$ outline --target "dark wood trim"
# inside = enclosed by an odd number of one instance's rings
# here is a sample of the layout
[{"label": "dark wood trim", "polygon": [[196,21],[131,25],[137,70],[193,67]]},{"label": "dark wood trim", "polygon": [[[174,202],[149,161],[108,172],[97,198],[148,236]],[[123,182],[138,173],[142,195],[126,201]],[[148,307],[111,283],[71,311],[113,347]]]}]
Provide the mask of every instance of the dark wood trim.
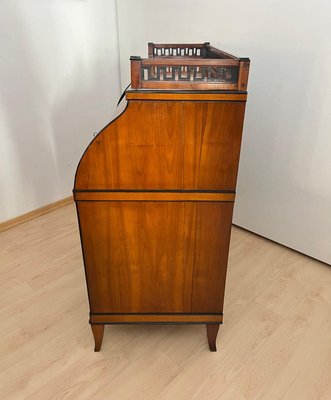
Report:
[{"label": "dark wood trim", "polygon": [[216,343],[217,335],[219,330],[219,326],[221,325],[213,324],[206,324],[207,336],[209,347],[209,348],[211,352],[216,352],[217,350]]},{"label": "dark wood trim", "polygon": [[142,59],[139,57],[132,57],[130,58],[131,66],[131,86],[134,88],[141,87],[141,67]]},{"label": "dark wood trim", "polygon": [[186,58],[172,57],[174,58],[167,57],[167,58],[164,57],[160,58],[155,58],[151,59],[149,58],[145,58],[141,59],[142,65],[171,66],[183,65],[188,66],[215,66],[219,67],[226,66],[239,66],[239,61],[232,59],[214,59],[196,58],[192,59],[191,58]]},{"label": "dark wood trim", "polygon": [[241,90],[247,90],[249,72],[250,62],[250,61],[246,59],[244,59],[240,61],[239,75],[238,80],[238,89]]},{"label": "dark wood trim", "polygon": [[239,101],[246,102],[247,98],[247,94],[242,92],[238,93],[220,93],[219,91],[214,93],[198,93],[182,92],[173,91],[172,93],[168,91],[143,91],[126,91],[126,99],[130,101],[131,100],[161,100],[184,101]]},{"label": "dark wood trim", "polygon": [[197,313],[190,313],[186,312],[186,313],[177,312],[169,313],[163,312],[139,313],[132,312],[130,313],[122,313],[100,312],[90,312],[90,316],[93,315],[185,315],[183,316],[188,315],[192,316],[197,315],[201,316],[202,315],[214,315],[223,316],[223,313]]},{"label": "dark wood trim", "polygon": [[198,44],[157,44],[149,42],[148,45],[148,58],[135,57],[131,57],[131,83],[133,89],[172,89],[176,90],[180,89],[201,90],[229,90],[238,91],[247,86],[247,82],[249,66],[249,58],[240,58],[211,46],[209,42]]},{"label": "dark wood trim", "polygon": [[[242,91],[238,90],[238,91],[216,90],[206,90],[202,92],[198,90],[181,90],[179,89],[174,91],[173,89],[167,89],[169,90],[164,89],[161,93],[164,94],[164,93],[168,93],[172,95],[173,96],[175,96],[179,94],[199,94],[199,95],[203,94],[207,95],[208,94],[213,94],[211,95],[220,94],[222,95],[227,94],[234,94],[238,95],[243,94],[247,95],[247,91]],[[160,93],[160,91],[161,90],[153,89],[128,89],[127,88],[126,93],[136,93],[134,94],[141,93]]]},{"label": "dark wood trim", "polygon": [[89,320],[90,325],[208,325],[223,325],[223,322],[212,322],[208,321],[190,322],[95,322],[91,323]]},{"label": "dark wood trim", "polygon": [[235,190],[213,190],[191,189],[193,190],[187,189],[132,189],[73,189],[73,193],[90,192],[98,192],[102,193],[107,192],[130,193],[212,193],[216,194],[225,193],[231,193],[235,194]]},{"label": "dark wood trim", "polygon": [[211,56],[216,55],[218,55],[224,59],[224,58],[236,60],[239,60],[239,58],[231,54],[218,49],[212,46],[208,43],[206,43],[207,51],[207,56],[209,51],[211,54]]},{"label": "dark wood trim", "polygon": [[149,42],[148,45],[148,58],[153,58],[154,52],[154,44],[153,42]]},{"label": "dark wood trim", "polygon": [[126,323],[193,323],[201,323],[205,324],[214,323],[222,323],[223,319],[223,316],[219,314],[187,314],[183,315],[173,314],[147,314],[107,314],[99,315],[91,314],[89,319],[90,324],[99,324]]},{"label": "dark wood trim", "polygon": [[209,42],[199,43],[159,43],[149,42],[148,45],[151,45],[156,48],[171,48],[175,47],[184,48],[184,47],[189,48],[204,48],[207,44],[208,46]]},{"label": "dark wood trim", "polygon": [[143,89],[151,89],[156,87],[156,86],[160,89],[172,89],[170,88],[177,89],[192,89],[209,90],[213,88],[219,90],[223,89],[226,90],[231,90],[236,91],[239,85],[232,83],[217,83],[207,82],[201,83],[203,82],[185,81],[175,81],[176,88],[171,81],[157,81],[157,86],[154,81],[142,81],[140,87]]},{"label": "dark wood trim", "polygon": [[83,264],[85,277],[87,293],[88,295],[89,308],[91,311],[91,299],[89,287],[88,283],[86,262],[86,258],[85,256],[83,242],[82,237],[82,233],[80,220],[80,216],[78,208],[78,203],[75,201],[76,210],[78,223],[79,233],[80,243],[82,252]]},{"label": "dark wood trim", "polygon": [[104,325],[102,324],[94,324],[96,325],[91,325],[92,332],[94,337],[95,345],[94,351],[97,352],[99,352],[101,348],[102,343],[104,334]]}]

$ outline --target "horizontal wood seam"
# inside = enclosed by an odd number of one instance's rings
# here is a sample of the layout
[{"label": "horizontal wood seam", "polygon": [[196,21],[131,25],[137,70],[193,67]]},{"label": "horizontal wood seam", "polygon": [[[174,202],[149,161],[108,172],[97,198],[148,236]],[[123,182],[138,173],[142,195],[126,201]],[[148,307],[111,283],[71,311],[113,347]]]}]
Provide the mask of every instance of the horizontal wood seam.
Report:
[{"label": "horizontal wood seam", "polygon": [[218,325],[223,324],[223,321],[211,321],[205,320],[207,321],[193,321],[187,322],[181,321],[183,322],[175,321],[166,321],[162,322],[156,321],[134,322],[123,322],[125,321],[117,322],[113,322],[115,321],[109,322],[94,322],[88,321],[92,325],[201,325],[212,324],[216,324]]},{"label": "horizontal wood seam", "polygon": [[93,192],[98,193],[103,193],[107,192],[114,193],[114,192],[119,193],[212,193],[216,194],[227,193],[234,193],[235,195],[235,190],[227,190],[221,189],[223,190],[203,189],[74,189],[72,193],[89,193]]},{"label": "horizontal wood seam", "polygon": [[88,192],[76,191],[74,194],[75,201],[234,201],[235,197],[235,193],[231,193],[189,192]]},{"label": "horizontal wood seam", "polygon": [[218,315],[212,314],[189,314],[185,315],[171,314],[156,315],[146,313],[146,314],[133,315],[125,314],[120,314],[90,315],[89,324],[102,323],[214,323],[222,323],[223,319],[223,316],[219,314]]},{"label": "horizontal wood seam", "polygon": [[185,316],[187,315],[192,316],[196,315],[201,316],[201,315],[208,316],[213,315],[219,316],[223,316],[223,312],[219,312],[215,313],[214,312],[202,313],[197,313],[189,312],[185,313],[181,312],[175,312],[171,313],[167,312],[151,312],[147,313],[137,312],[124,312],[126,313],[120,312],[115,313],[109,312],[90,312],[90,316],[99,315],[143,315],[147,316],[154,315],[167,315],[165,316],[174,315],[181,315]]},{"label": "horizontal wood seam", "polygon": [[207,93],[209,94],[201,93],[177,93],[174,89],[173,93],[159,92],[147,92],[145,93],[141,91],[137,92],[126,92],[126,100],[166,100],[181,101],[179,100],[196,101],[247,101],[247,94],[242,93],[238,94],[234,93],[230,94],[226,93],[223,94],[219,93]]}]

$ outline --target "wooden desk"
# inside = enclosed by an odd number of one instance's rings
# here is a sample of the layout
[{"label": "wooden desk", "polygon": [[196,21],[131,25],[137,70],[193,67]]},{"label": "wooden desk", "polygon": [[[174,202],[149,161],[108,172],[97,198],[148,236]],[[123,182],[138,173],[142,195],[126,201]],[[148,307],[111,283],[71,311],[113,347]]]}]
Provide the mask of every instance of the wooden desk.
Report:
[{"label": "wooden desk", "polygon": [[74,195],[77,207],[90,307],[90,322],[95,340],[95,352],[100,350],[105,324],[143,324],[147,323],[206,324],[210,351],[216,351],[216,336],[223,319],[223,304],[231,225],[246,99],[246,92],[130,90],[126,92],[127,105],[124,111],[95,137],[85,152],[78,166],[75,180]]}]

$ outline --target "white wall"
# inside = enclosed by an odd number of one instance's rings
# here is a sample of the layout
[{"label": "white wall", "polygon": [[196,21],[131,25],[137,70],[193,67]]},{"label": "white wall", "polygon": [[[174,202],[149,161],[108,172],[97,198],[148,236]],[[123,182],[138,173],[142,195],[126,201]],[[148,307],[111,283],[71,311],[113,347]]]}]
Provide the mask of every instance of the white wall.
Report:
[{"label": "white wall", "polygon": [[240,167],[234,223],[321,260],[331,263],[331,49],[331,2],[327,0],[313,2],[306,0],[233,1],[217,0],[160,0],[156,1],[140,0],[119,0],[118,7],[122,87],[129,83],[129,55],[147,56],[147,42],[200,42],[209,41],[215,46],[240,56],[251,57],[251,69],[248,100]]},{"label": "white wall", "polygon": [[101,129],[111,118],[120,92],[116,4],[116,0],[1,0],[0,5],[0,221],[4,221],[70,195],[72,190],[75,168],[84,149],[91,139],[93,132]]}]

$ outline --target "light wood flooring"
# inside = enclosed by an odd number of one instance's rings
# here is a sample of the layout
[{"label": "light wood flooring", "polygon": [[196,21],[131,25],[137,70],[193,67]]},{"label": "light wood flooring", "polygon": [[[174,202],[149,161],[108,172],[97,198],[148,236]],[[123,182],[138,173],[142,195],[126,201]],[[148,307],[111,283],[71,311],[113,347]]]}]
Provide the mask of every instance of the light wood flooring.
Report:
[{"label": "light wood flooring", "polygon": [[93,340],[88,320],[88,307],[80,246],[74,205],[69,205],[0,234],[0,258],[1,262],[0,287],[0,399],[51,400],[55,399],[174,400],[277,400],[331,400],[331,270],[328,266],[238,228],[233,228],[225,301],[225,322],[218,335],[218,353],[209,353],[204,326],[107,326],[101,353],[93,353]]}]

